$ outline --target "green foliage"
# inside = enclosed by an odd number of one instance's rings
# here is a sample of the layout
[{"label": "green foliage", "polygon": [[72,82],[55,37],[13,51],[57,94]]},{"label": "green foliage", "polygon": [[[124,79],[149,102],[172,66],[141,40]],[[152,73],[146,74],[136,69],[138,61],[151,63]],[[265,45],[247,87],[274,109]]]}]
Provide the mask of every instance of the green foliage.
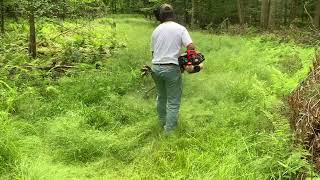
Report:
[{"label": "green foliage", "polygon": [[[292,42],[284,43],[268,39],[270,37],[244,37],[221,35],[214,35],[202,32],[192,32],[191,34],[199,50],[206,55],[205,70],[198,74],[184,74],[184,93],[178,130],[171,137],[165,137],[157,122],[155,107],[155,98],[152,79],[140,79],[139,72],[141,65],[150,62],[149,41],[154,25],[144,19],[121,16],[112,20],[103,18],[91,22],[80,20],[76,22],[66,21],[63,25],[43,19],[39,22],[41,26],[39,33],[41,56],[36,60],[28,59],[25,51],[15,52],[11,49],[24,43],[21,37],[10,33],[0,40],[0,50],[10,46],[9,51],[1,51],[0,61],[7,69],[0,70],[3,81],[0,81],[0,114],[1,120],[0,135],[1,161],[0,168],[4,178],[33,179],[140,179],[293,179],[302,173],[313,173],[312,167],[307,161],[308,154],[295,145],[287,119],[282,116],[283,103],[281,98],[287,95],[307,73],[314,53],[312,48],[298,46]],[[57,77],[53,71],[30,70],[23,64],[30,64],[34,66],[47,66],[60,61],[75,66]],[[103,52],[96,52],[101,56],[96,59],[90,54],[97,51],[103,45]],[[13,23],[12,29],[16,31],[18,25]],[[17,41],[11,43],[7,38],[12,38]],[[106,50],[111,53],[105,56]]]},{"label": "green foliage", "polygon": [[19,160],[19,154],[17,151],[16,143],[17,143],[12,127],[10,124],[9,120],[9,116],[6,112],[0,111],[0,124],[1,122],[0,129],[0,178],[2,174],[7,174],[11,173],[14,169]]},{"label": "green foliage", "polygon": [[[278,29],[283,26],[287,27],[302,27],[304,32],[309,24],[312,30],[307,32],[319,38],[313,31],[320,27],[317,21],[319,18],[319,2],[315,0],[279,0],[275,1],[255,0],[199,0],[36,0],[5,0],[4,5],[5,15],[17,19],[23,17],[28,17],[29,13],[34,11],[36,16],[43,16],[52,18],[69,19],[75,19],[79,18],[93,19],[99,17],[104,17],[111,14],[126,14],[141,13],[150,18],[153,16],[153,10],[160,5],[164,3],[169,3],[173,4],[177,13],[178,21],[185,24],[191,25],[197,25],[204,29],[209,29],[216,28],[227,29],[236,32],[240,32],[248,26],[258,27],[265,23],[260,21],[264,15],[268,18],[264,28],[274,29]],[[242,24],[234,29],[229,26],[231,24]],[[263,2],[266,2],[267,6],[266,12],[263,11]],[[301,37],[307,41],[314,41],[308,37]]]},{"label": "green foliage", "polygon": [[120,48],[126,47],[126,37],[114,27],[114,22],[110,19],[102,19],[89,24],[84,27],[80,25],[85,23],[85,21],[79,22],[79,25],[72,23],[66,22],[62,24],[64,31],[60,32],[60,28],[59,24],[55,24],[48,22],[44,22],[41,30],[38,35],[40,39],[42,47],[39,48],[39,53],[46,55],[50,55],[50,51],[52,54],[52,49],[61,53],[59,59],[61,59],[66,63],[89,63],[93,64],[110,56],[111,56],[112,52]]}]

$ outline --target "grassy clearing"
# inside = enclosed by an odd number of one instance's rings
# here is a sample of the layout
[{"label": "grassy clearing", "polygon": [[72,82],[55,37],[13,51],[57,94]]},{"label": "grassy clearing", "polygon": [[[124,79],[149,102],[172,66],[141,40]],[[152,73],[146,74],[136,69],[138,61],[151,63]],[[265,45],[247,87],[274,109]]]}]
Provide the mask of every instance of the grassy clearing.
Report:
[{"label": "grassy clearing", "polygon": [[[199,74],[184,75],[184,95],[178,131],[171,137],[164,137],[157,124],[155,110],[155,97],[153,91],[146,93],[152,86],[152,79],[140,79],[139,70],[142,64],[150,62],[149,41],[154,24],[139,18],[114,18],[116,30],[109,29],[102,33],[103,29],[98,28],[94,33],[97,38],[102,34],[107,37],[115,33],[121,34],[122,40],[127,48],[119,51],[106,61],[109,56],[98,58],[102,66],[97,70],[91,65],[80,64],[65,76],[57,80],[40,79],[37,75],[29,81],[19,77],[13,81],[6,79],[1,83],[0,170],[3,179],[145,179],[291,179],[301,172],[313,172],[312,168],[305,159],[308,154],[294,144],[288,121],[282,114],[286,109],[282,100],[306,74],[314,53],[312,48],[296,46],[292,43],[283,44],[272,41],[268,41],[268,37],[242,37],[222,35],[218,36],[193,31],[192,36],[199,50],[207,56],[205,70]],[[93,64],[97,62],[87,62],[92,58],[84,57],[81,62]],[[72,59],[73,55],[60,54],[68,59]],[[101,38],[96,44],[100,46],[105,42]],[[44,31],[51,32],[53,28],[46,27]],[[100,25],[111,21],[99,20]],[[89,36],[91,31],[82,30]],[[69,21],[68,26],[74,26]]]}]

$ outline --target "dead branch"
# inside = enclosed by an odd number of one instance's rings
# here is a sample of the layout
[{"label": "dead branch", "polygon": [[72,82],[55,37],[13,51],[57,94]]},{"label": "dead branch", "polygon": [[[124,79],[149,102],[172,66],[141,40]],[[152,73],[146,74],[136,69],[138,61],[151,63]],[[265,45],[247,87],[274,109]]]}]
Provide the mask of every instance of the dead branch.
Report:
[{"label": "dead branch", "polygon": [[315,27],[313,18],[312,17],[308,11],[307,6],[306,8],[307,3],[308,2],[304,3],[304,8],[305,12],[308,16],[310,20],[310,25],[311,23],[312,27],[309,26],[310,30],[315,31],[313,32],[318,32],[317,28]]}]

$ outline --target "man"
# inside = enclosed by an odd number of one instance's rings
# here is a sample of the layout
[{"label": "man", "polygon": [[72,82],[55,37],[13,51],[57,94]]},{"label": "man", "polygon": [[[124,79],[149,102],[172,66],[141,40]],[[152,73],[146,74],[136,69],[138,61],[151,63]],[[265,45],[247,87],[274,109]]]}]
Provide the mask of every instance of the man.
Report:
[{"label": "man", "polygon": [[152,76],[156,85],[157,95],[157,111],[161,125],[164,126],[165,134],[169,134],[177,127],[177,123],[182,93],[182,84],[181,71],[179,65],[178,58],[179,58],[182,46],[186,47],[187,49],[194,50],[195,48],[192,42],[192,40],[186,28],[174,22],[175,18],[175,14],[172,6],[168,4],[163,4],[159,9],[156,15],[157,18],[161,23],[154,31],[152,35],[151,47],[153,56],[152,64]]}]

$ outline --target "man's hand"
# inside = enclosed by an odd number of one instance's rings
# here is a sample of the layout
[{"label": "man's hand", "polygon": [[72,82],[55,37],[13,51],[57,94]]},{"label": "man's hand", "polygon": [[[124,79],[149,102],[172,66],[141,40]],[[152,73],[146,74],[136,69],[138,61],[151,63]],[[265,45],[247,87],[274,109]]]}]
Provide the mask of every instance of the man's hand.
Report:
[{"label": "man's hand", "polygon": [[152,70],[150,66],[146,65],[144,65],[142,69],[139,71],[141,71],[141,75],[142,77],[147,76],[152,73]]},{"label": "man's hand", "polygon": [[194,45],[192,44],[194,43],[191,43],[187,46],[187,50],[195,50],[196,49]]}]

